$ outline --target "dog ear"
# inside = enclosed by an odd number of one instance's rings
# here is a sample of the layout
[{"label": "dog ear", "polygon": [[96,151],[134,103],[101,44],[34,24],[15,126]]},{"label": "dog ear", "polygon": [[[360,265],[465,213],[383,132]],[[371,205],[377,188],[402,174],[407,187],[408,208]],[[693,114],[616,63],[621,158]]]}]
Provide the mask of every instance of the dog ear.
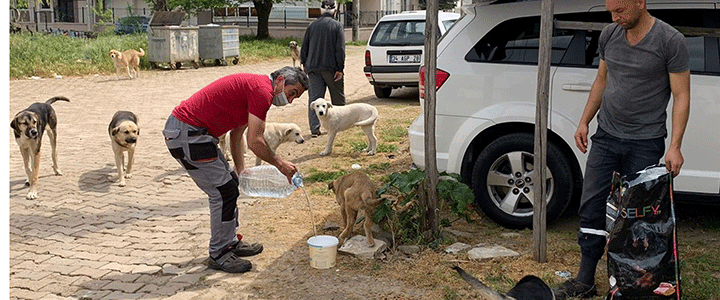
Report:
[{"label": "dog ear", "polygon": [[113,128],[111,135],[113,136],[117,135],[120,129],[119,127],[114,127],[116,128]]},{"label": "dog ear", "polygon": [[333,106],[331,102],[326,102],[327,106],[327,108],[331,108]]},{"label": "dog ear", "polygon": [[137,131],[137,135],[140,135],[140,129],[138,126]]},{"label": "dog ear", "polygon": [[333,190],[334,192],[334,184],[333,186],[334,181],[333,181],[329,183],[328,186],[328,190]]},{"label": "dog ear", "polygon": [[19,130],[18,126],[17,125],[17,118],[13,118],[13,120],[12,120],[10,125],[11,127],[12,128],[17,131],[18,130]]}]

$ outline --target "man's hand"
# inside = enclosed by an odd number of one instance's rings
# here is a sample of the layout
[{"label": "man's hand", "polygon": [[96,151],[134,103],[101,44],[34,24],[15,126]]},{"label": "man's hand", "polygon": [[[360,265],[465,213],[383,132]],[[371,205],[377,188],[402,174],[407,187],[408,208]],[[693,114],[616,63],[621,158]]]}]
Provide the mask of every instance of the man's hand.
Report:
[{"label": "man's hand", "polygon": [[336,71],[334,75],[334,81],[336,82],[342,79],[344,75],[342,72],[338,71]]},{"label": "man's hand", "polygon": [[289,183],[293,184],[292,183],[291,179],[297,172],[297,168],[292,162],[280,159],[279,158],[277,166],[276,164],[276,166],[280,172],[284,174],[287,178]]},{"label": "man's hand", "polygon": [[684,162],[684,159],[681,153],[680,149],[671,147],[668,151],[665,156],[665,161],[666,167],[669,173],[674,177],[678,176]]},{"label": "man's hand", "polygon": [[589,132],[588,126],[584,124],[580,124],[577,129],[575,134],[574,135],[575,142],[577,147],[582,153],[586,153],[587,152],[588,140],[587,135],[588,137],[588,130]]}]

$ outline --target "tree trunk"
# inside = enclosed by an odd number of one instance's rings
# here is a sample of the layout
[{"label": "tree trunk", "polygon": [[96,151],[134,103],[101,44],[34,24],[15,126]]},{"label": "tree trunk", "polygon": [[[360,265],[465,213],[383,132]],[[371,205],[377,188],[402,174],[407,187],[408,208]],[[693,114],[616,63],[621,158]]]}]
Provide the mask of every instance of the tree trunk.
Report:
[{"label": "tree trunk", "polygon": [[265,0],[261,1],[253,1],[255,9],[257,10],[258,25],[256,38],[261,40],[269,38],[269,17],[273,4],[272,0]]}]

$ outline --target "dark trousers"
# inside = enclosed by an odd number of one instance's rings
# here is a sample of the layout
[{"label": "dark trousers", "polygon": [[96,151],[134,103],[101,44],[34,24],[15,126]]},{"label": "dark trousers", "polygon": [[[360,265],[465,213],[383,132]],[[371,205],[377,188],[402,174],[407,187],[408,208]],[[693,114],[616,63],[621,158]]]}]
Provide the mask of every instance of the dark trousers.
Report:
[{"label": "dark trousers", "polygon": [[665,152],[664,137],[645,140],[632,140],[616,138],[598,127],[597,131],[591,138],[592,142],[586,166],[581,201],[579,210],[580,222],[580,229],[578,243],[581,248],[583,259],[589,259],[596,263],[602,258],[606,241],[605,223],[606,201],[610,193],[612,173],[616,171],[623,175],[635,173],[651,165],[657,164]]},{"label": "dark trousers", "polygon": [[341,106],[345,105],[344,84],[344,78],[336,82],[334,78],[335,71],[312,71],[308,72],[309,82],[308,94],[309,96],[308,107],[308,117],[311,133],[320,134],[320,122],[310,104],[316,99],[325,97],[326,89],[330,92],[331,101],[332,105]]}]

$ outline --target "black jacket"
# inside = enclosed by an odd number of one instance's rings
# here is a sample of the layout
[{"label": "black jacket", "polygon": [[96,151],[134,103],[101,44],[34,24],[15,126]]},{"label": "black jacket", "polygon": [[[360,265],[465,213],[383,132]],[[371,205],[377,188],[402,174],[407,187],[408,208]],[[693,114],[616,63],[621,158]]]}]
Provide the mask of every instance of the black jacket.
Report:
[{"label": "black jacket", "polygon": [[345,45],[344,30],[342,24],[336,20],[328,13],[321,15],[318,19],[310,24],[306,29],[301,49],[301,55],[300,59],[306,72],[317,71],[338,71],[343,72],[345,61]]}]

